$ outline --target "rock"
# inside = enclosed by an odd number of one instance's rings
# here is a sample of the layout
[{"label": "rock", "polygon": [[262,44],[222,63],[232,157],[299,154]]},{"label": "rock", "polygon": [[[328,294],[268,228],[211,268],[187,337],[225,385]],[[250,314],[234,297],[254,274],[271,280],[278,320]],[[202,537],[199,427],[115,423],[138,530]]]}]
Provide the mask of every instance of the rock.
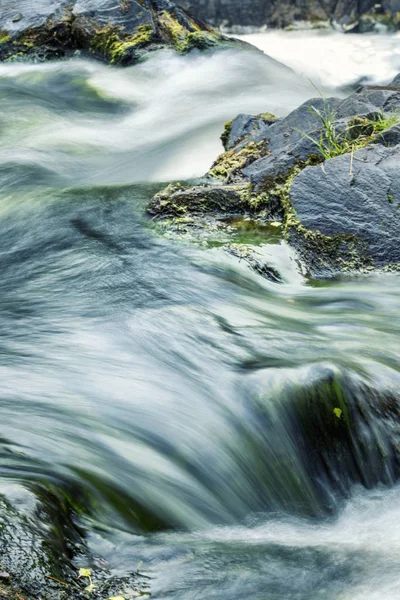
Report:
[{"label": "rock", "polygon": [[3,0],[1,8],[0,60],[14,60],[26,57],[41,60],[67,57],[78,51],[90,56],[115,64],[127,65],[135,63],[150,52],[165,47],[171,47],[181,53],[190,51],[195,48],[204,49],[220,45],[231,45],[236,43],[191,16],[168,0],[74,0],[42,0],[39,4],[30,0],[21,0],[17,6],[21,13],[15,14],[15,3],[11,0]]},{"label": "rock", "polygon": [[378,142],[383,145],[391,147],[400,144],[400,124],[396,124],[381,133]]},{"label": "rock", "polygon": [[312,277],[328,277],[347,272],[360,273],[378,270],[398,269],[400,265],[400,252],[397,241],[400,229],[400,90],[398,76],[390,85],[361,88],[344,100],[318,98],[308,101],[283,119],[275,120],[270,116],[240,115],[226,126],[222,139],[226,150],[212,166],[205,179],[196,186],[172,185],[158,194],[150,205],[149,211],[153,218],[191,216],[247,214],[261,221],[283,221],[286,241],[297,251],[306,270]]},{"label": "rock", "polygon": [[368,267],[385,267],[391,264],[400,264],[400,248],[398,241],[400,230],[400,179],[399,175],[400,147],[386,147],[379,142],[372,146],[354,152],[353,164],[351,168],[351,156],[347,154],[330,159],[320,166],[307,167],[293,181],[290,191],[290,201],[302,226],[309,232],[316,232],[320,241],[327,238],[327,250],[322,252],[308,243],[306,239],[298,239],[295,230],[295,244],[298,248],[302,257],[313,270],[320,274],[325,272],[335,271],[339,265],[341,270]]},{"label": "rock", "polygon": [[251,269],[266,279],[275,283],[283,283],[283,278],[276,268],[266,262],[262,258],[260,255],[260,251],[251,246],[240,244],[227,244],[224,248],[228,253],[247,263]]},{"label": "rock", "polygon": [[348,497],[353,485],[358,484],[370,489],[380,485],[393,485],[400,477],[399,429],[400,399],[396,391],[399,382],[397,374],[387,369],[385,382],[371,373],[367,380],[348,369],[322,363],[307,368],[301,373],[296,369],[292,376],[292,384],[285,382],[280,401],[286,406],[287,417],[292,426],[290,439],[295,440],[296,448],[295,454],[300,458],[314,486],[314,491],[324,506],[333,506],[340,496]]},{"label": "rock", "polygon": [[51,491],[37,486],[32,486],[35,491],[31,508],[20,513],[0,494],[0,563],[4,572],[0,573],[0,597],[2,590],[8,600],[31,600],[39,598],[43,600],[78,600],[86,596],[85,589],[88,584],[88,579],[78,577],[78,570],[73,564],[92,565],[91,574],[95,587],[89,595],[94,600],[103,600],[122,592],[127,600],[131,597],[127,591],[133,588],[148,591],[148,584],[145,577],[134,572],[121,576],[117,576],[104,567],[95,567],[101,560],[96,556],[96,562],[88,549],[84,536],[84,530],[79,524],[79,516],[76,505],[73,509],[68,499],[68,490]]},{"label": "rock", "polygon": [[179,185],[171,185],[154,197],[148,208],[148,213],[153,216],[168,218],[184,217],[189,213],[192,215],[203,215],[209,213],[220,212],[225,213],[236,212],[245,212],[247,206],[245,193],[247,189],[239,186],[212,186],[208,187],[204,186],[193,187],[186,189]]},{"label": "rock", "polygon": [[400,0],[383,0],[379,3],[374,0],[365,0],[361,2],[354,0],[284,0],[177,0],[178,4],[190,11],[198,18],[205,19],[215,26],[223,26],[233,30],[239,27],[253,27],[257,28],[264,26],[281,28],[294,26],[297,22],[302,25],[307,24],[311,27],[318,27],[330,21],[346,30],[362,32],[379,30],[383,28],[394,29],[400,27]]},{"label": "rock", "polygon": [[396,87],[396,86],[400,88],[400,74],[398,74],[391,83],[390,86],[392,86]]},{"label": "rock", "polygon": [[226,124],[224,132],[221,137],[221,140],[226,151],[230,150],[239,144],[242,140],[246,139],[247,144],[251,140],[256,142],[264,137],[263,135],[271,124],[279,119],[271,113],[264,113],[266,114],[256,116],[241,114],[233,121]]}]

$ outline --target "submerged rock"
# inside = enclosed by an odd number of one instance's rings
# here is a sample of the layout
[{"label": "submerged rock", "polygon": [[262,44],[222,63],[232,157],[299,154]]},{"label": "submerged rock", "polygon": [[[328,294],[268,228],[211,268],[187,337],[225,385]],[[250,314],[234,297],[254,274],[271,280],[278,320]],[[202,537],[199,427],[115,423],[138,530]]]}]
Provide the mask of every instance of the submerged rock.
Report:
[{"label": "submerged rock", "polygon": [[68,0],[42,0],[39,4],[30,0],[20,0],[17,12],[15,3],[11,0],[3,0],[0,9],[0,60],[13,60],[29,57],[39,61],[69,56],[78,51],[114,64],[128,65],[136,62],[149,52],[166,47],[171,47],[180,52],[187,52],[195,48],[204,49],[222,44],[235,44],[204,23],[193,18],[181,8],[177,7],[169,0],[76,0],[72,3]]},{"label": "submerged rock", "polygon": [[316,277],[327,277],[346,272],[368,272],[374,269],[399,269],[400,253],[397,240],[400,230],[400,91],[397,77],[389,86],[374,86],[361,88],[344,100],[318,98],[308,101],[283,119],[278,120],[271,115],[240,115],[226,126],[222,139],[226,151],[216,161],[201,184],[194,187],[178,185],[170,186],[155,197],[148,208],[153,217],[178,217],[203,214],[249,214],[263,220],[282,221],[287,241],[294,247],[310,275]]},{"label": "submerged rock", "polygon": [[293,372],[293,381],[283,385],[278,402],[281,411],[286,411],[287,421],[293,425],[290,435],[296,446],[295,453],[303,464],[313,487],[313,491],[323,506],[335,508],[338,497],[348,497],[354,484],[360,484],[369,490],[381,484],[394,485],[400,476],[399,429],[400,401],[397,391],[398,375],[387,368],[385,382],[371,372],[371,381],[347,369],[341,369],[329,364],[319,364],[305,369],[302,374]]},{"label": "submerged rock", "polygon": [[[97,556],[93,557],[87,547],[84,530],[79,524],[78,509],[72,505],[65,490],[52,491],[41,487],[34,486],[34,495],[21,488],[18,494],[18,500],[29,494],[29,507],[20,512],[5,497],[0,495],[0,562],[3,573],[0,573],[0,597],[9,600],[77,600],[89,597],[95,600],[104,600],[110,597],[122,595],[126,600],[131,600],[148,592],[148,581],[146,576],[135,572],[117,576],[107,569],[104,561]],[[80,572],[80,567],[86,570]]]}]

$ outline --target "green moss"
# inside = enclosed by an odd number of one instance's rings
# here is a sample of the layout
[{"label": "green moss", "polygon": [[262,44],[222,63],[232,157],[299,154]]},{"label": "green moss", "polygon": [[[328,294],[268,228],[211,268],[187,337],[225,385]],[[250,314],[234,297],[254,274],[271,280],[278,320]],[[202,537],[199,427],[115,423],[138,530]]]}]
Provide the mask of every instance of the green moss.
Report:
[{"label": "green moss", "polygon": [[145,24],[138,27],[134,35],[130,41],[137,46],[142,44],[146,44],[150,42],[152,38],[154,32],[152,26],[148,24]]},{"label": "green moss", "polygon": [[237,191],[241,199],[241,202],[245,205],[250,205],[251,200],[252,196],[252,188],[251,184],[248,184],[241,187],[238,186]]},{"label": "green moss", "polygon": [[[291,202],[290,195],[291,186],[297,175],[305,168],[323,162],[322,156],[309,156],[308,161],[299,163],[285,174],[265,180],[263,186],[263,190],[257,194],[250,193],[247,201],[250,208],[256,211],[267,208],[267,216],[278,216],[282,219],[284,226],[284,236],[302,248],[302,255],[306,258],[306,262],[320,271],[326,269],[332,270],[339,267],[341,271],[366,271],[372,268],[371,262],[367,257],[363,243],[354,235],[343,235],[327,236],[316,230],[309,230],[302,225]],[[301,245],[295,242],[301,239]]]},{"label": "green moss", "polygon": [[157,219],[188,218],[193,215],[204,216],[220,214],[231,215],[244,214],[250,212],[251,185],[242,183],[237,185],[204,185],[184,187],[180,184],[171,184],[154,196],[148,207],[148,213]]},{"label": "green moss", "polygon": [[187,206],[174,200],[174,194],[185,190],[184,186],[180,183],[172,183],[162,190],[153,198],[153,202],[155,202],[156,206],[155,216],[162,215],[172,215],[176,218],[184,217],[187,211]]},{"label": "green moss", "polygon": [[27,49],[32,48],[38,45],[38,40],[40,39],[41,33],[40,31],[32,29],[26,31],[15,40],[13,44],[17,46],[22,46]]},{"label": "green moss", "polygon": [[0,60],[14,60],[22,56],[34,57],[40,60],[53,59],[62,57],[71,52],[75,46],[72,37],[71,29],[72,17],[68,12],[60,21],[56,21],[49,19],[41,26],[24,30],[21,34],[14,38],[7,38],[3,35],[1,41],[6,43],[1,45]]},{"label": "green moss", "polygon": [[270,198],[268,194],[266,193],[261,193],[256,195],[252,194],[248,199],[248,204],[251,210],[254,211],[259,211],[269,206],[270,202]]},{"label": "green moss", "polygon": [[213,46],[217,43],[217,33],[210,31],[202,31],[194,20],[188,18],[188,28],[181,24],[171,11],[163,10],[158,17],[158,23],[162,33],[178,52],[184,53],[189,51],[194,48],[204,49]]},{"label": "green moss", "polygon": [[204,50],[211,47],[215,46],[217,43],[217,37],[211,33],[202,31],[196,31],[190,32],[187,36],[184,51],[188,51],[196,48],[200,50]]},{"label": "green moss", "polygon": [[372,262],[367,256],[365,244],[354,235],[350,234],[339,234],[332,236],[327,236],[316,230],[310,230],[299,224],[296,228],[296,237],[301,237],[301,254],[307,258],[307,263],[319,271],[328,270],[339,270],[342,272],[366,272],[374,267]]},{"label": "green moss", "polygon": [[278,118],[275,114],[269,112],[265,112],[258,115],[256,116],[266,121],[274,121],[272,122],[279,120],[279,116]]},{"label": "green moss", "polygon": [[232,120],[224,124],[224,130],[220,137],[221,140],[224,148],[227,152],[227,148],[231,131],[233,120]]},{"label": "green moss", "polygon": [[7,42],[10,40],[10,36],[8,32],[0,30],[0,44]]},{"label": "green moss", "polygon": [[90,48],[92,51],[99,52],[113,64],[120,64],[124,63],[125,59],[129,57],[135,49],[141,48],[151,42],[154,32],[152,26],[144,24],[138,27],[135,34],[127,36],[120,26],[107,25],[100,29],[98,29],[92,39]]},{"label": "green moss", "polygon": [[258,143],[252,142],[237,152],[234,148],[220,155],[212,166],[208,174],[214,177],[227,179],[236,172],[260,158],[264,156],[268,153],[266,141],[263,141]]},{"label": "green moss", "polygon": [[270,195],[279,199],[283,210],[285,233],[286,234],[289,228],[298,225],[299,221],[295,210],[290,201],[290,194],[291,186],[296,176],[305,168],[306,164],[297,165],[284,177],[283,181],[277,181],[275,187],[270,191]]},{"label": "green moss", "polygon": [[390,273],[396,273],[400,272],[400,263],[396,262],[398,263],[392,263],[388,265],[385,265],[382,269],[383,272]]},{"label": "green moss", "polygon": [[291,169],[285,173],[269,177],[264,180],[261,191],[255,193],[251,193],[248,202],[250,208],[255,211],[268,209],[269,217],[278,217],[283,220],[285,236],[289,227],[297,226],[299,223],[296,212],[290,201],[290,191],[292,183],[295,178],[306,166],[318,164],[322,162],[322,158],[314,155],[309,157],[308,161],[298,163]]},{"label": "green moss", "polygon": [[172,43],[175,48],[180,51],[184,50],[187,36],[188,32],[172,15],[169,11],[165,10],[159,15],[159,22],[164,32]]}]

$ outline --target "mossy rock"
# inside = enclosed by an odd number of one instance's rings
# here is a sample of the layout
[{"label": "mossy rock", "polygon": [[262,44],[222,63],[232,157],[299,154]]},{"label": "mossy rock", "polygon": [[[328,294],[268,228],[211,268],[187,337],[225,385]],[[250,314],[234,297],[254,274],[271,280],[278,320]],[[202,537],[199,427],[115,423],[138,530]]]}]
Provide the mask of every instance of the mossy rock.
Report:
[{"label": "mossy rock", "polygon": [[226,151],[218,157],[205,177],[211,184],[177,189],[169,187],[150,204],[149,213],[162,219],[165,215],[216,214],[224,211],[250,214],[260,219],[282,222],[285,240],[297,250],[304,272],[318,278],[354,273],[369,273],[375,270],[399,270],[400,252],[397,242],[400,232],[400,181],[398,175],[400,156],[400,97],[397,77],[391,85],[359,89],[345,100],[320,98],[308,101],[285,118],[278,120],[269,114],[255,116],[243,115],[226,124],[222,137]]},{"label": "mossy rock", "polygon": [[68,57],[77,52],[103,60],[115,65],[129,65],[137,62],[154,50],[171,47],[181,54],[195,49],[204,50],[221,45],[235,45],[234,41],[230,40],[201,22],[195,20],[184,11],[171,3],[159,0],[121,0],[118,6],[113,0],[83,0],[72,2],[60,0],[54,8],[54,3],[48,0],[48,6],[44,3],[39,14],[35,14],[31,3],[25,0],[18,7],[21,12],[21,18],[15,23],[15,11],[6,10],[0,33],[0,60],[19,60],[26,59],[43,60]]},{"label": "mossy rock", "polygon": [[349,370],[337,368],[329,364],[313,365],[294,383],[285,387],[281,393],[280,402],[286,406],[293,429],[292,435],[298,447],[298,453],[315,486],[316,493],[322,496],[322,503],[329,506],[334,498],[346,497],[354,484],[360,484],[370,489],[380,484],[391,485],[400,477],[400,456],[398,450],[400,399],[392,385],[375,387],[372,381],[368,383]]},{"label": "mossy rock", "polygon": [[83,510],[88,508],[87,502],[72,485],[70,490],[46,488],[42,486],[31,486],[32,493],[21,491],[20,497],[29,496],[28,507],[21,513],[13,507],[9,501],[0,495],[0,598],[6,600],[79,600],[89,597],[86,589],[90,582],[89,577],[79,577],[78,564],[89,568],[94,587],[90,593],[91,600],[102,600],[114,596],[123,595],[126,600],[133,600],[131,593],[133,589],[148,593],[149,588],[148,578],[135,572],[128,573],[123,576],[116,576],[105,568],[96,567],[94,558],[88,549],[85,538],[85,530],[80,521]]},{"label": "mossy rock", "polygon": [[240,213],[245,212],[248,208],[247,186],[233,185],[228,186],[208,185],[203,185],[187,187],[180,184],[171,184],[154,197],[147,209],[149,215],[158,218],[170,218],[183,217],[193,215]]},{"label": "mossy rock", "polygon": [[212,166],[208,174],[209,176],[224,179],[228,183],[235,181],[235,175],[240,174],[242,169],[262,157],[268,155],[268,143],[262,141],[260,142],[251,142],[242,148],[229,150],[219,156]]}]

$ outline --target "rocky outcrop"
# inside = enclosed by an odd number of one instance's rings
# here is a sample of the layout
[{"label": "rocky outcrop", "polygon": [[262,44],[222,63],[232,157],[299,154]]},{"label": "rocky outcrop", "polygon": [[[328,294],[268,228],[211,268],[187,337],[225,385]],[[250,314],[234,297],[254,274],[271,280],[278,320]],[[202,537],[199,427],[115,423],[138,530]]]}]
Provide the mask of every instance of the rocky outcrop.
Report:
[{"label": "rocky outcrop", "polygon": [[37,60],[53,59],[69,56],[77,52],[115,64],[127,65],[135,63],[150,52],[165,47],[172,47],[179,52],[187,52],[194,48],[203,49],[221,44],[232,44],[232,42],[202,22],[194,18],[168,0],[74,0],[43,0],[39,3],[28,0],[22,0],[17,4],[11,0],[3,0],[0,9],[0,60],[14,60],[28,57]]},{"label": "rocky outcrop", "polygon": [[198,17],[207,20],[215,26],[224,26],[230,28],[237,26],[252,27],[259,27],[264,25],[281,28],[291,26],[300,21],[316,25],[323,22],[333,22],[345,28],[364,31],[385,26],[391,28],[398,28],[400,24],[400,0],[382,0],[378,3],[374,0],[179,0],[177,3],[189,10]]},{"label": "rocky outcrop", "polygon": [[284,237],[297,252],[308,273],[314,277],[327,277],[346,272],[368,272],[374,269],[398,269],[400,265],[398,238],[400,231],[400,177],[398,167],[400,160],[400,76],[390,86],[361,88],[344,100],[316,98],[307,102],[283,119],[277,120],[270,115],[240,115],[232,122],[227,124],[222,137],[226,150],[214,164],[204,180],[197,186],[171,185],[155,197],[149,207],[149,213],[155,218],[195,220],[205,214],[224,215],[242,214],[255,216],[262,223],[280,221]]}]

